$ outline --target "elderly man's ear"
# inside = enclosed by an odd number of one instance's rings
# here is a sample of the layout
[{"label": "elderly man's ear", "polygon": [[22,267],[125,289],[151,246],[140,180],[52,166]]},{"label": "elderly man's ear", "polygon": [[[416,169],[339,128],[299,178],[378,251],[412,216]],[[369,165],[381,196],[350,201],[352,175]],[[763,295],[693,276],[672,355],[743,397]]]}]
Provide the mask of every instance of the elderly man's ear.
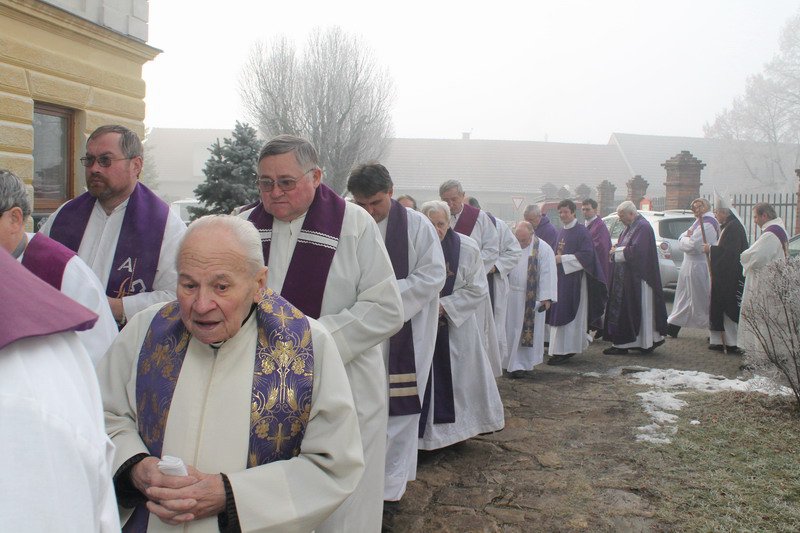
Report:
[{"label": "elderly man's ear", "polygon": [[256,281],[258,286],[258,290],[254,297],[254,302],[256,303],[260,300],[260,296],[258,293],[267,288],[268,268],[265,266],[260,268],[256,276]]}]

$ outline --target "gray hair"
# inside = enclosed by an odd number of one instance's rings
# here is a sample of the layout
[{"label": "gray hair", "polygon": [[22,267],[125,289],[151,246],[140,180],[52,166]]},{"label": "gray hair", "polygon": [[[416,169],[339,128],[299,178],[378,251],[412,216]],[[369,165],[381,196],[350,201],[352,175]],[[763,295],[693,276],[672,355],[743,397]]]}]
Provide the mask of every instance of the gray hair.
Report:
[{"label": "gray hair", "polygon": [[119,147],[123,155],[127,158],[144,157],[143,145],[138,135],[127,127],[120,125],[105,125],[97,128],[87,139],[87,143],[105,134],[114,133],[120,134]]},{"label": "gray hair", "polygon": [[206,215],[194,221],[189,225],[178,246],[177,252],[179,257],[185,242],[192,233],[198,230],[218,226],[226,229],[231,233],[242,249],[251,272],[255,273],[265,265],[261,240],[259,232],[251,222],[237,216],[227,215]]},{"label": "gray hair", "polygon": [[638,210],[633,202],[629,200],[626,200],[619,204],[616,210],[618,212],[625,212],[633,214],[638,214]]},{"label": "gray hair", "polygon": [[456,188],[459,194],[463,194],[464,190],[460,181],[454,179],[450,179],[441,184],[439,190],[439,194],[440,196],[452,188]]},{"label": "gray hair", "polygon": [[19,207],[22,211],[24,219],[31,215],[32,210],[31,206],[24,182],[12,172],[8,170],[0,169],[0,215],[14,207]]},{"label": "gray hair", "polygon": [[297,162],[300,166],[313,165],[313,167],[319,167],[319,159],[317,151],[311,143],[305,139],[295,136],[284,134],[270,139],[262,148],[258,157],[258,162],[267,157],[285,154],[286,153],[294,153]]},{"label": "gray hair", "polygon": [[532,204],[527,206],[523,214],[523,218],[528,218],[529,215],[537,216],[541,216],[541,209],[540,205]]},{"label": "gray hair", "polygon": [[761,216],[766,215],[768,220],[772,220],[777,218],[777,214],[773,206],[766,202],[760,202],[753,205],[753,210],[756,214]]},{"label": "gray hair", "polygon": [[428,201],[422,204],[420,211],[423,214],[428,217],[430,213],[435,211],[439,211],[445,215],[445,217],[449,225],[450,219],[450,211],[448,206],[445,202],[438,200],[431,200],[433,201]]}]

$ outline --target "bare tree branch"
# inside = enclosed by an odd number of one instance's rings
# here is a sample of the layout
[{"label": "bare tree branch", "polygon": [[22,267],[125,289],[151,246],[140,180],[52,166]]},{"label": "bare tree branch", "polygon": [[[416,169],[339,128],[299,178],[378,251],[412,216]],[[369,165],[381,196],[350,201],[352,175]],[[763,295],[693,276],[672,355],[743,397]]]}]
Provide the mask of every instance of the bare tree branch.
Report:
[{"label": "bare tree branch", "polygon": [[300,54],[286,37],[280,37],[268,44],[260,43],[254,46],[242,73],[239,90],[249,117],[256,124],[267,139],[282,132],[306,137],[317,148],[328,185],[341,194],[345,190],[347,175],[354,164],[382,157],[393,133],[391,115],[394,96],[393,82],[387,70],[378,65],[371,51],[360,38],[347,34],[338,26],[327,29],[314,29]]}]

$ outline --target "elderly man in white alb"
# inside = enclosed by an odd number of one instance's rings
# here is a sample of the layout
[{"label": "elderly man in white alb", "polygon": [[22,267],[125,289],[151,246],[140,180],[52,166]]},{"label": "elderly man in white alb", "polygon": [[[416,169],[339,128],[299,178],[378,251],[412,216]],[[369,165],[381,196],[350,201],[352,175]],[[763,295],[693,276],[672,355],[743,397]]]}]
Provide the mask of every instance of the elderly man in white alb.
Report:
[{"label": "elderly man in white alb", "polygon": [[[487,282],[491,283],[499,253],[500,239],[498,231],[492,216],[488,213],[465,202],[465,194],[461,183],[457,180],[448,180],[441,184],[439,190],[440,199],[447,204],[450,211],[450,217],[449,226],[457,233],[468,236],[476,242],[480,250]],[[502,360],[491,298],[489,293],[485,303],[479,303],[476,311],[478,324],[480,328],[482,341],[494,373],[496,377],[502,375]],[[493,289],[488,285],[490,294]]]},{"label": "elderly man in white alb", "polygon": [[61,293],[23,267],[6,252],[0,248],[0,303],[0,441],[0,468],[4,474],[0,478],[0,515],[3,531],[15,532],[88,531],[105,533],[120,532],[119,520],[111,479],[114,448],[105,432],[100,395],[94,368],[75,332],[90,329],[98,316]]},{"label": "elderly man in white alb", "polygon": [[379,229],[367,212],[359,206],[345,201],[322,182],[322,174],[316,150],[307,140],[283,134],[267,142],[260,152],[257,173],[262,202],[238,215],[251,221],[261,233],[264,259],[271,272],[267,284],[309,316],[316,317],[331,332],[345,364],[358,414],[366,466],[364,476],[356,491],[317,531],[377,531],[381,529],[387,422],[387,383],[381,343],[399,331],[403,323],[402,302],[394,272]]},{"label": "elderly man in white alb", "polygon": [[522,251],[521,256],[509,274],[510,287],[506,323],[507,342],[509,353],[504,363],[504,367],[512,378],[522,378],[524,374],[543,362],[545,333],[545,312],[557,298],[557,271],[554,252],[544,240],[537,237],[533,225],[526,221],[521,221],[516,224],[515,233]]},{"label": "elderly man in white alb", "polygon": [[708,265],[709,260],[704,250],[704,243],[713,246],[717,245],[721,227],[712,212],[710,202],[700,197],[691,202],[691,210],[697,219],[692,226],[679,236],[679,248],[685,253],[679,274],[672,311],[667,320],[667,333],[674,338],[678,336],[679,331],[683,327],[702,329],[709,329],[709,305],[711,294],[711,284]]},{"label": "elderly man in white alb", "polygon": [[476,319],[476,306],[487,297],[488,289],[479,250],[471,238],[457,233],[450,228],[447,203],[432,200],[422,205],[421,210],[432,222],[439,237],[447,269],[447,277],[439,299],[439,323],[431,372],[431,386],[427,387],[420,424],[419,448],[426,450],[442,448],[484,433],[500,430],[504,425],[504,413],[496,382],[481,342]]},{"label": "elderly man in white alb", "polygon": [[93,328],[76,333],[95,364],[102,358],[117,334],[118,330],[102,286],[93,271],[71,250],[42,234],[28,234],[25,230],[25,224],[32,211],[31,205],[23,181],[10,171],[0,170],[0,246],[10,253],[30,271],[67,296],[96,313],[99,317]]},{"label": "elderly man in white alb", "polygon": [[444,284],[446,275],[444,259],[436,232],[427,217],[412,209],[407,209],[392,198],[393,184],[390,174],[384,165],[374,162],[358,165],[351,171],[347,185],[355,203],[365,209],[375,220],[383,236],[397,279],[403,301],[404,327],[383,345],[383,352],[388,374],[389,414],[384,495],[385,522],[390,519],[392,504],[402,498],[408,482],[416,478],[418,429],[420,414],[432,360],[438,320],[438,294]]},{"label": "elderly man in white alb", "polygon": [[[744,316],[747,311],[748,304],[754,296],[764,290],[761,284],[761,271],[767,264],[784,259],[789,255],[787,250],[788,236],[782,219],[778,217],[773,206],[765,202],[755,204],[753,208],[753,220],[761,228],[762,232],[758,238],[749,248],[742,252],[740,258],[745,278],[741,309]],[[754,333],[746,320],[740,320],[739,339],[739,346],[747,352],[757,350],[758,344]]]},{"label": "elderly man in white alb", "polygon": [[[333,340],[323,327],[266,287],[267,269],[263,265],[260,237],[251,224],[234,216],[206,216],[194,222],[179,246],[177,262],[179,277],[176,302],[155,305],[136,315],[121,332],[98,369],[109,435],[117,448],[114,479],[119,505],[125,509],[126,531],[311,531],[355,489],[364,467],[357,419],[345,371]],[[158,464],[168,456],[183,460],[186,473],[166,473]]]},{"label": "elderly man in white alb", "polygon": [[108,125],[97,128],[88,138],[85,157],[80,158],[85,170],[87,192],[64,204],[48,219],[40,231],[75,252],[95,273],[104,287],[113,316],[121,327],[137,312],[153,304],[174,300],[177,277],[174,262],[174,251],[186,227],[179,216],[170,210],[169,206],[138,180],[143,164],[143,147],[138,135],[124,126]]}]

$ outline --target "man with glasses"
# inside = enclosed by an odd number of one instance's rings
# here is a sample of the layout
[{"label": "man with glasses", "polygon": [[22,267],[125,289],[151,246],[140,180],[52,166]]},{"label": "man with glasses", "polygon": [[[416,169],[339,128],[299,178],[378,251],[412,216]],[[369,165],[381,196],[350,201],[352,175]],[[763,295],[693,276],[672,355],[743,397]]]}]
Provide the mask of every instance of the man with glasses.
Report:
[{"label": "man with glasses", "polygon": [[106,294],[114,317],[121,327],[137,312],[153,304],[174,300],[177,277],[173,252],[186,228],[179,216],[171,212],[168,205],[137,180],[143,165],[143,147],[138,135],[124,126],[106,125],[98,128],[88,137],[86,155],[80,159],[85,171],[87,192],[61,206],[47,221],[40,231],[74,251],[89,265],[106,288]]},{"label": "man with glasses", "polygon": [[316,531],[354,531],[375,532],[381,529],[387,421],[387,379],[380,344],[399,330],[403,323],[402,303],[394,272],[378,227],[365,210],[343,199],[323,183],[316,150],[306,139],[281,134],[267,142],[259,154],[257,174],[261,203],[238,215],[251,221],[261,233],[264,259],[269,269],[267,284],[307,315],[317,319],[331,332],[345,365],[357,410],[366,467],[364,475],[355,492]]}]

